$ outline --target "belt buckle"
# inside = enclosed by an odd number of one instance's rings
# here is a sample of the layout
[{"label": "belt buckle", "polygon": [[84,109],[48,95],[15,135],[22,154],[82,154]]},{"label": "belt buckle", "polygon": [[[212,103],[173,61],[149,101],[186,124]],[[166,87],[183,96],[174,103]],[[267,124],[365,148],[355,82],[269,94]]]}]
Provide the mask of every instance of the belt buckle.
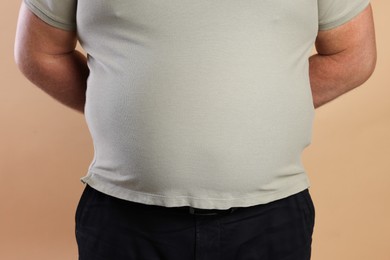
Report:
[{"label": "belt buckle", "polygon": [[212,209],[201,209],[197,208],[189,207],[189,213],[193,215],[217,215],[223,213],[232,213],[232,212],[237,209],[235,207],[224,210]]}]

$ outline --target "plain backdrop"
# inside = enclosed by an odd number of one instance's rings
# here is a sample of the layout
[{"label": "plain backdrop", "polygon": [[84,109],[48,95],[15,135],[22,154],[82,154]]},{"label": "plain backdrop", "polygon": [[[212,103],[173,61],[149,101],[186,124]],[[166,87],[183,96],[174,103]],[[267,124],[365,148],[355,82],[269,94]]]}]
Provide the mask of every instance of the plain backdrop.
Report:
[{"label": "plain backdrop", "polygon": [[[91,138],[82,115],[58,103],[27,81],[17,70],[13,57],[13,48],[16,22],[20,1],[3,1],[0,21],[0,260],[68,260],[77,259],[77,249],[74,233],[74,212],[84,186],[79,179],[85,175],[93,154]],[[305,150],[303,159],[312,184],[310,189],[316,208],[316,222],[313,245],[313,260],[390,260],[390,62],[390,37],[389,33],[390,17],[390,1],[372,0],[377,34],[378,60],[376,71],[370,80],[360,87],[316,110],[314,133],[311,146]]]}]

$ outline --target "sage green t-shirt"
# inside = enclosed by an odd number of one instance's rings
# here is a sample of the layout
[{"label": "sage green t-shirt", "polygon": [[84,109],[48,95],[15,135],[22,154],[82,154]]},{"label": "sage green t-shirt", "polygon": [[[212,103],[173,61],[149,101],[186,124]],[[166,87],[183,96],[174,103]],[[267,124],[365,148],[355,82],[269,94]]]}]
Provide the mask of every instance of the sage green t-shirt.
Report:
[{"label": "sage green t-shirt", "polygon": [[301,160],[301,153],[310,143],[314,111],[308,72],[308,62],[318,30],[332,29],[349,21],[369,5],[369,0],[191,0],[24,0],[30,9],[47,24],[66,30],[77,30],[80,42],[87,54],[90,73],[87,84],[87,95],[85,117],[93,139],[95,155],[87,174],[82,180],[101,192],[129,201],[169,207],[186,206],[223,209],[257,205],[283,198],[308,188],[310,184]]}]

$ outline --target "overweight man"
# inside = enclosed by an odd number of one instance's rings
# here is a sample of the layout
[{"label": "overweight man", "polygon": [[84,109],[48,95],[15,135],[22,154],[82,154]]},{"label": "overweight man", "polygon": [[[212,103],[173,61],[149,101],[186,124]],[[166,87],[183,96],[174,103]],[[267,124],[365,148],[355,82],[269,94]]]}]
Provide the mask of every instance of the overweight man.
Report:
[{"label": "overweight man", "polygon": [[[34,84],[56,100],[84,115],[93,139],[94,158],[81,181],[86,185],[76,211],[75,229],[80,260],[310,260],[315,209],[309,192],[310,182],[301,161],[301,153],[310,144],[314,110],[364,83],[373,72],[376,61],[376,48],[371,6],[368,0],[164,0],[24,0],[21,6],[16,35],[15,58],[22,73]],[[83,47],[83,54],[75,49],[77,41]],[[314,45],[318,54],[312,55]]]}]

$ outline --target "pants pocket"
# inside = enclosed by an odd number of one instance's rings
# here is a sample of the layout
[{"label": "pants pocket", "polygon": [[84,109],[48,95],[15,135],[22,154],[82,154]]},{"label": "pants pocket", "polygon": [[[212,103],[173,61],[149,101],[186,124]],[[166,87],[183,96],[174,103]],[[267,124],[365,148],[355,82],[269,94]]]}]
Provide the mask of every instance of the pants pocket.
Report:
[{"label": "pants pocket", "polygon": [[90,197],[91,191],[92,188],[88,185],[86,184],[79,201],[76,210],[75,215],[76,233],[78,228],[81,222],[81,218],[87,202]]},{"label": "pants pocket", "polygon": [[315,206],[313,202],[312,198],[308,189],[307,189],[304,195],[304,196],[306,200],[306,202],[310,212],[309,212],[312,219],[312,224],[314,227],[315,217]]},{"label": "pants pocket", "polygon": [[315,207],[309,191],[308,189],[307,189],[300,193],[301,197],[302,209],[305,215],[306,225],[308,230],[308,234],[311,236],[312,236],[314,228],[315,222]]}]

